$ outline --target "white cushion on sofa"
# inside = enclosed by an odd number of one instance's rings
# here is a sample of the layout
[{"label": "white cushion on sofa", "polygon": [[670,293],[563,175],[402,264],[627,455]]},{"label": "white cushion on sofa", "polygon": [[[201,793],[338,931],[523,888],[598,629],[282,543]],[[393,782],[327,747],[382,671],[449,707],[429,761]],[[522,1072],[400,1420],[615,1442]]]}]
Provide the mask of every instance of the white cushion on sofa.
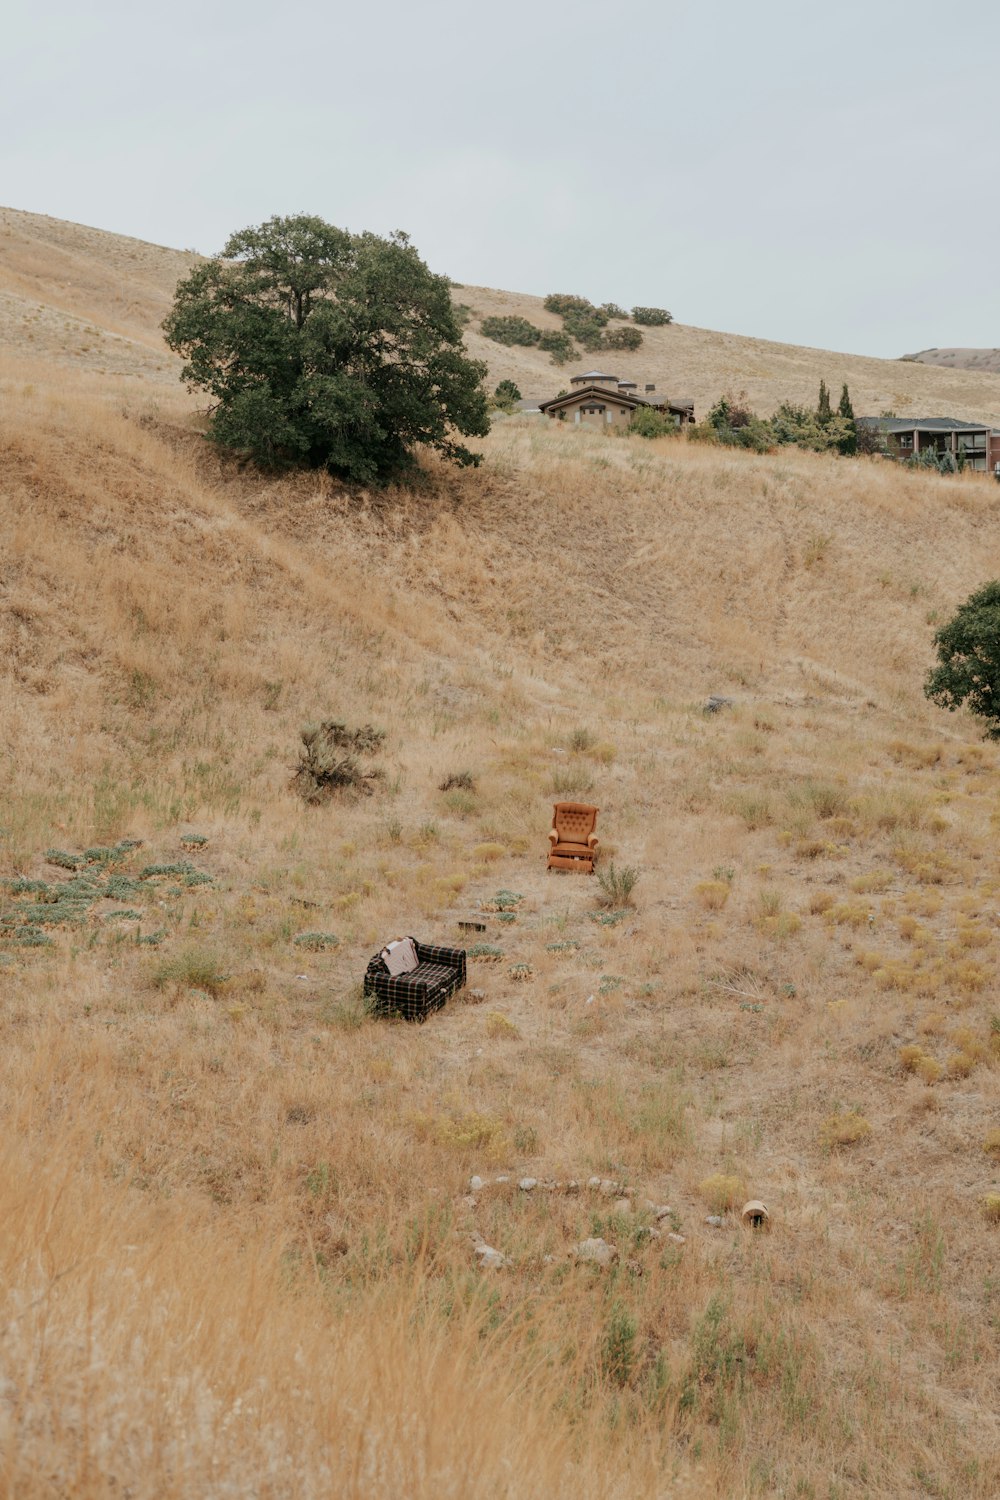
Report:
[{"label": "white cushion on sofa", "polygon": [[409,936],[392,942],[383,949],[381,955],[386,964],[390,975],[395,976],[411,971],[417,968],[419,961],[414,942]]}]

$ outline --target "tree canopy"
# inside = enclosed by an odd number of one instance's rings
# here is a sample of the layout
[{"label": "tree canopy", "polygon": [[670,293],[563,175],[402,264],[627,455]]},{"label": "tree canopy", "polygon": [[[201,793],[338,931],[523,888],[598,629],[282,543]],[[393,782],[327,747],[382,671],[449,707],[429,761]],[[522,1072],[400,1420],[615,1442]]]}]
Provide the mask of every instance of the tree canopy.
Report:
[{"label": "tree canopy", "polygon": [[988,721],[986,732],[990,739],[1000,739],[1000,581],[993,580],[973,594],[934,636],[939,665],[929,673],[925,683],[925,693],[928,698],[951,711],[964,705],[975,715]]},{"label": "tree canopy", "polygon": [[446,278],[432,273],[403,232],[384,238],[371,233],[352,234],[311,215],[274,218],[231,235],[221,254],[201,264],[178,287],[164,329],[169,346],[184,356],[183,380],[212,394],[211,433],[215,440],[267,465],[296,464],[327,468],[358,482],[382,482],[410,464],[415,445],[427,445],[459,464],[477,464],[480,459],[454,436],[484,436],[490,427],[483,381],[486,365],[466,357]]}]

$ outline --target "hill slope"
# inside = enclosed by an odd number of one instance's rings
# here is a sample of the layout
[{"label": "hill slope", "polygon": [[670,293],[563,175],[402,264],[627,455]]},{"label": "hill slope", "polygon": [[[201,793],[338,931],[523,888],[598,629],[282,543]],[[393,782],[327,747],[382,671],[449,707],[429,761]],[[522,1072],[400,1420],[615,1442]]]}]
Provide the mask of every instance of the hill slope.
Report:
[{"label": "hill slope", "polygon": [[[15,350],[20,361],[31,356],[82,372],[105,384],[126,373],[158,386],[174,386],[179,363],[163,344],[160,327],[178,279],[188,271],[196,256],[38,215],[0,208],[0,356]],[[823,378],[837,397],[846,380],[859,415],[891,409],[902,415],[951,415],[1000,425],[1000,375],[985,367],[970,372],[805,348],[676,324],[643,330],[645,343],[638,352],[614,355],[612,372],[641,383],[653,381],[661,392],[693,397],[699,415],[726,390],[746,390],[755,408],[768,415],[783,399],[813,405]],[[544,398],[565,386],[572,375],[593,367],[593,354],[558,368],[540,352],[500,346],[478,334],[482,316],[515,313],[544,328],[560,328],[559,320],[544,310],[540,297],[464,286],[454,296],[473,311],[466,342],[472,353],[488,362],[491,383],[510,377],[529,398]]]},{"label": "hill slope", "polygon": [[[274,1495],[646,1497],[780,1492],[877,1496],[954,1490],[986,1500],[1000,1484],[994,1381],[996,1231],[981,1202],[997,1185],[996,923],[998,756],[966,718],[940,715],[921,695],[934,624],[999,565],[997,486],[791,452],[766,457],[562,430],[518,417],[496,423],[477,472],[428,465],[417,488],[365,495],[316,474],[274,480],[205,451],[180,392],[68,369],[60,350],[6,363],[0,431],[0,940],[3,1271],[3,1487],[24,1495],[106,1494],[108,1476],[140,1498],[268,1487]],[[384,938],[406,931],[472,947],[469,988],[420,1029],[372,1022],[361,1007],[359,976]],[[324,716],[387,730],[373,794],[308,808],[290,789],[301,725]],[[602,906],[596,881],[545,873],[545,830],[557,797],[597,802],[604,868],[639,870],[633,902]],[[767,1201],[771,1235],[744,1233],[728,1203]],[[597,1235],[616,1247],[616,1266],[602,1273],[571,1252]],[[498,1271],[479,1267],[477,1242],[509,1258]],[[714,692],[733,699],[718,715],[701,711]]]}]

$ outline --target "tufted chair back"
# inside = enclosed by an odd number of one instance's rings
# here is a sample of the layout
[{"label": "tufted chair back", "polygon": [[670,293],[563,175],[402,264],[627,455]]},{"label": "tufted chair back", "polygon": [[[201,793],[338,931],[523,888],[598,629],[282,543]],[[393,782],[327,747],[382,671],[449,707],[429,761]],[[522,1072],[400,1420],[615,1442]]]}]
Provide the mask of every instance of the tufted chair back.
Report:
[{"label": "tufted chair back", "polygon": [[567,802],[555,804],[553,808],[553,824],[560,842],[579,844],[586,844],[588,837],[594,830],[599,809],[591,805]]}]

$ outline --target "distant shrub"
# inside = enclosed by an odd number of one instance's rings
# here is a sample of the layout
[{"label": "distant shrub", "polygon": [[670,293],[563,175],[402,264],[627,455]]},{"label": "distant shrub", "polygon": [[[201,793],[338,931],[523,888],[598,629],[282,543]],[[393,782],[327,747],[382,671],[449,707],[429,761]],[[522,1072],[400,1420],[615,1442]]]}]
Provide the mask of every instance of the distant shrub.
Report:
[{"label": "distant shrub", "polygon": [[457,325],[460,330],[464,330],[467,326],[472,316],[472,308],[467,304],[459,302],[452,304],[453,314]]},{"label": "distant shrub", "polygon": [[543,306],[549,311],[561,317],[565,317],[566,313],[594,311],[593,305],[588,299],[574,294],[548,294],[544,300]]},{"label": "distant shrub", "polygon": [[855,1111],[832,1113],[824,1122],[820,1132],[822,1142],[831,1148],[857,1144],[871,1136],[872,1128],[867,1119]]},{"label": "distant shrub", "polygon": [[638,328],[627,326],[604,332],[603,347],[612,350],[636,350],[643,344],[643,335]]},{"label": "distant shrub", "polygon": [[629,316],[628,312],[617,304],[613,302],[607,302],[600,305],[600,310],[608,320],[627,320]]},{"label": "distant shrub", "polygon": [[293,943],[297,946],[315,952],[325,951],[339,945],[339,939],[334,933],[315,931],[302,933],[293,938]]},{"label": "distant shrub", "polygon": [[644,438],[653,439],[677,434],[679,430],[675,420],[670,416],[656,410],[652,407],[647,406],[636,409],[629,426],[629,431]]},{"label": "distant shrub", "polygon": [[616,867],[613,861],[606,867],[600,868],[595,872],[600,893],[598,899],[600,904],[609,908],[620,910],[631,905],[633,889],[640,877],[640,872],[637,868],[629,866]]},{"label": "distant shrub", "polygon": [[380,779],[383,773],[376,769],[362,771],[357,756],[376,752],[385,740],[385,732],[368,725],[352,730],[339,721],[326,720],[303,728],[300,735],[302,743],[299,766],[292,780],[293,787],[306,802],[316,804],[323,802],[339,790],[350,790],[370,794],[372,781]]},{"label": "distant shrub", "polygon": [[564,331],[544,331],[538,341],[539,349],[550,354],[554,364],[561,365],[567,362],[575,356],[576,350],[572,339]]},{"label": "distant shrub", "polygon": [[581,343],[585,350],[596,352],[604,346],[604,327],[607,321],[606,316],[596,308],[589,306],[587,308],[573,309],[563,315],[564,331]]},{"label": "distant shrub", "polygon": [[719,910],[724,907],[729,898],[731,887],[727,882],[719,880],[700,881],[695,887],[695,893],[701,905],[708,910]]},{"label": "distant shrub", "polygon": [[703,1200],[713,1213],[720,1214],[733,1209],[746,1198],[745,1184],[737,1175],[715,1173],[701,1181],[698,1191]]},{"label": "distant shrub", "polygon": [[513,411],[522,397],[520,390],[514,381],[506,379],[499,382],[494,392],[491,404],[497,409],[503,411]]},{"label": "distant shrub", "polygon": [[637,306],[632,309],[632,316],[635,323],[647,326],[661,326],[671,324],[673,320],[672,314],[665,309],[654,307],[645,307]]},{"label": "distant shrub", "polygon": [[221,993],[228,979],[217,956],[210,951],[197,948],[188,948],[179,954],[161,963],[153,973],[152,982],[156,988],[165,988],[171,985],[187,988],[203,990],[215,997]]},{"label": "distant shrub", "polygon": [[476,781],[475,774],[468,770],[464,770],[457,772],[449,773],[439,785],[438,789],[444,793],[454,789],[459,789],[473,792],[476,788]]},{"label": "distant shrub", "polygon": [[538,344],[542,331],[525,319],[518,316],[488,316],[481,321],[480,330],[483,336],[507,346],[530,346]]}]

